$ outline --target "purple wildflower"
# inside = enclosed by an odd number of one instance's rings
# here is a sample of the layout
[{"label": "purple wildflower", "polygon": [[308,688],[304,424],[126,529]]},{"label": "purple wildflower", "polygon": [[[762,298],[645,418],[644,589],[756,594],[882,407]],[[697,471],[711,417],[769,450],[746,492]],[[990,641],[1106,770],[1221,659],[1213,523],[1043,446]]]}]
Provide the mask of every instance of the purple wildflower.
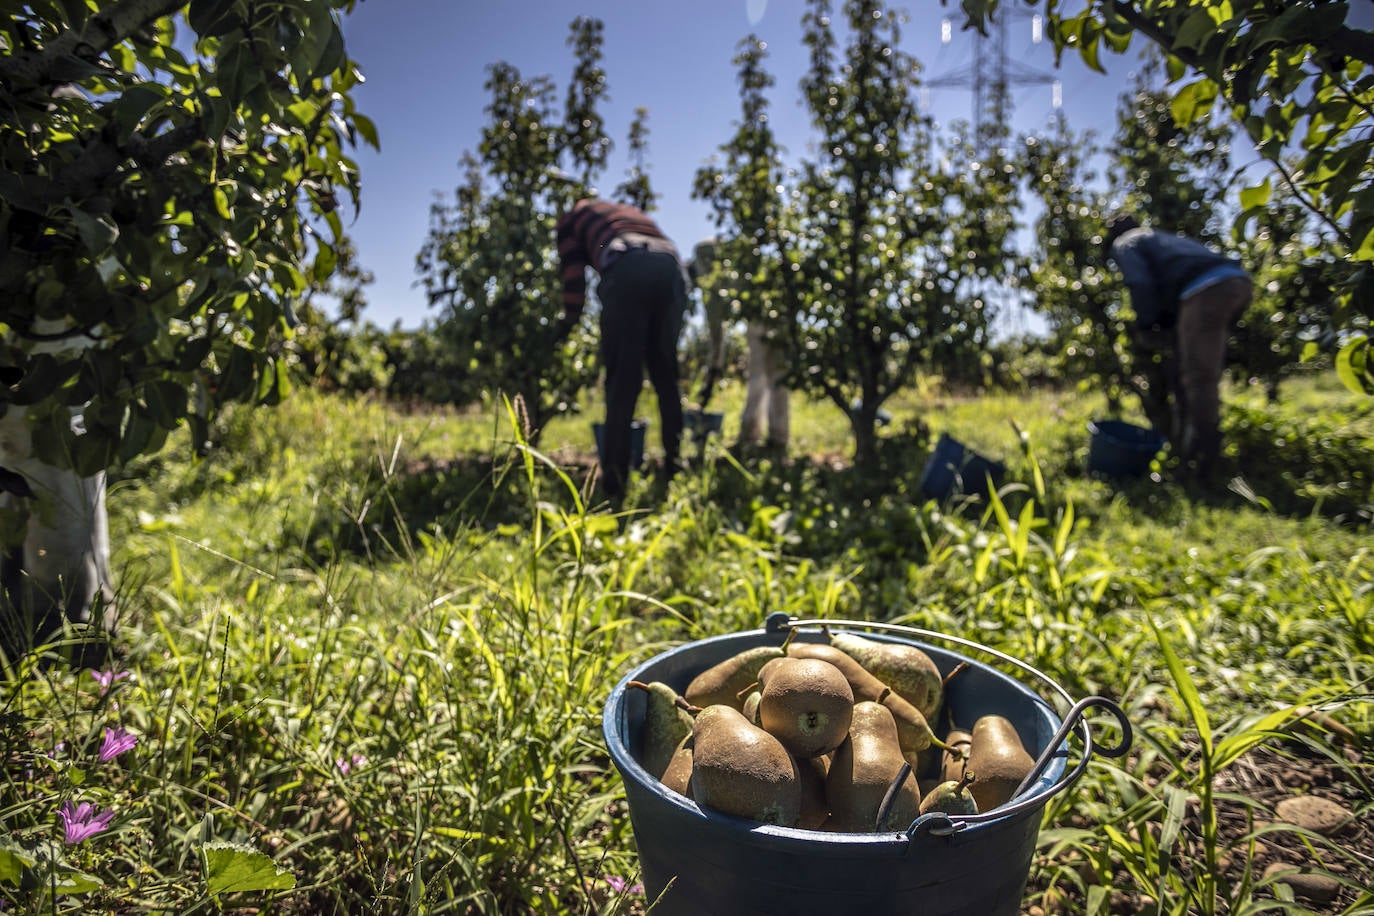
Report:
[{"label": "purple wildflower", "polygon": [[138,742],[138,737],[118,727],[114,728],[106,727],[104,733],[104,737],[98,755],[98,761],[106,762],[133,748]]},{"label": "purple wildflower", "polygon": [[602,878],[617,894],[628,894],[632,895],[644,893],[644,887],[640,882],[630,886],[625,879],[618,876],[609,875]]},{"label": "purple wildflower", "polygon": [[129,672],[125,671],[119,672],[111,671],[97,671],[93,669],[89,672],[100,686],[100,693],[103,697],[114,683],[130,676]]},{"label": "purple wildflower", "polygon": [[360,767],[365,766],[368,761],[365,755],[359,754],[353,754],[350,760],[345,760],[341,758],[336,758],[335,763],[337,769],[344,775],[348,775],[354,767]]},{"label": "purple wildflower", "polygon": [[97,812],[94,806],[87,801],[74,806],[68,801],[63,803],[59,811],[59,816],[63,823],[65,844],[78,844],[91,837],[106,830],[115,813],[113,809],[101,812]]}]

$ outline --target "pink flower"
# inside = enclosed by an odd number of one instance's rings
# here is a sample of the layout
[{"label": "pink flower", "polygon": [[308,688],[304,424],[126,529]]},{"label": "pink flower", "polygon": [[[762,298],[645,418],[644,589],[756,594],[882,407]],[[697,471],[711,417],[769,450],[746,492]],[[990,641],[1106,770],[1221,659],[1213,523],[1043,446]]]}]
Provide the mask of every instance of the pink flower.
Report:
[{"label": "pink flower", "polygon": [[130,676],[129,672],[101,671],[92,670],[90,672],[91,676],[97,681],[101,688],[100,693],[103,697],[108,692],[113,683]]},{"label": "pink flower", "polygon": [[640,882],[630,886],[626,880],[618,876],[609,875],[602,878],[617,894],[628,894],[632,895],[644,893],[644,887]]},{"label": "pink flower", "polygon": [[79,844],[88,838],[106,830],[115,813],[113,809],[98,813],[91,803],[83,802],[75,806],[69,800],[60,807],[59,816],[64,826],[64,841],[68,844]]},{"label": "pink flower", "polygon": [[348,775],[354,767],[360,767],[365,766],[368,761],[365,755],[359,754],[353,754],[350,760],[345,760],[341,758],[336,758],[335,763],[337,769],[344,775]]},{"label": "pink flower", "polygon": [[114,728],[107,727],[104,731],[104,737],[98,755],[98,761],[106,762],[133,748],[138,742],[138,737],[118,727]]}]

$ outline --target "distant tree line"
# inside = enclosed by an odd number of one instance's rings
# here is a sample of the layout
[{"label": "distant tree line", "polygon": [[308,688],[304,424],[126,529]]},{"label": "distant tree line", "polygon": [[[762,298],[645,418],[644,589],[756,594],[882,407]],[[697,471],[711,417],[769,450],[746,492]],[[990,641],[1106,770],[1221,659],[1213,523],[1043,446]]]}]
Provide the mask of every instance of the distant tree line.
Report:
[{"label": "distant tree line", "polygon": [[[1193,235],[1242,258],[1256,273],[1257,297],[1235,333],[1232,372],[1277,393],[1283,375],[1304,359],[1332,352],[1332,337],[1350,320],[1349,257],[1331,224],[1298,185],[1269,187],[1262,203],[1241,180],[1229,147],[1236,125],[1209,110],[1202,90],[1177,91],[1179,60],[1147,45],[1147,64],[1120,100],[1116,128],[1103,147],[1092,132],[1077,132],[1061,113],[1034,135],[1011,136],[1003,120],[992,116],[938,130],[917,104],[921,65],[901,51],[902,16],[874,0],[808,0],[802,24],[811,64],[798,89],[813,128],[812,157],[791,161],[770,130],[766,45],[750,34],[735,54],[741,108],[732,130],[694,177],[693,194],[710,205],[717,225],[721,266],[711,277],[738,320],[760,320],[793,356],[791,385],[848,413],[859,462],[873,458],[880,406],[921,373],[938,374],[958,384],[981,385],[1017,377],[1012,360],[1030,358],[1041,376],[1103,390],[1118,411],[1136,398],[1151,419],[1166,411],[1160,366],[1129,346],[1129,304],[1101,245],[1108,215],[1125,209],[1152,226]],[[549,77],[526,78],[505,62],[489,67],[487,121],[451,203],[436,205],[417,269],[437,317],[412,335],[366,331],[385,351],[387,393],[468,402],[499,393],[522,396],[536,432],[550,416],[572,410],[596,371],[594,340],[585,327],[563,346],[552,345],[551,328],[559,307],[551,228],[560,209],[602,182],[612,142],[598,108],[608,95],[599,22],[581,17],[569,29],[575,64],[560,105]],[[652,210],[655,200],[647,164],[648,113],[640,107],[628,135],[633,166],[614,194]],[[1008,301],[1041,314],[1049,331],[1043,340],[995,344],[992,327]],[[1013,247],[1028,198],[1040,202],[1028,252]],[[406,358],[432,358],[442,385],[421,384]],[[1009,110],[1008,86],[992,85],[989,105]],[[345,388],[367,379],[355,371],[332,381]],[[1062,30],[1090,28],[1080,21],[1054,20]],[[1298,161],[1279,161],[1288,174],[1303,174]]]}]

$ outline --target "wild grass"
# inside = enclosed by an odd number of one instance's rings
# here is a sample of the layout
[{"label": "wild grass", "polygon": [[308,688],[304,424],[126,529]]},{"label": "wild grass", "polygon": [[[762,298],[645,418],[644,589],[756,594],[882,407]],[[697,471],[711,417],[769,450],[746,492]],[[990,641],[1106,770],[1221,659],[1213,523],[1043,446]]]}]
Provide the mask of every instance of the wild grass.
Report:
[{"label": "wild grass", "polygon": [[[669,486],[638,476],[622,517],[586,503],[591,440],[588,415],[557,421],[531,449],[503,404],[469,412],[415,411],[303,392],[279,409],[229,416],[206,457],[193,461],[184,440],[120,473],[110,494],[121,625],[108,685],[84,671],[24,661],[0,687],[4,774],[0,787],[0,898],[11,912],[631,913],[644,907],[622,787],[604,748],[599,719],[610,687],[634,664],[682,641],[758,627],[769,613],[906,623],[967,637],[1037,666],[1076,696],[1103,694],[1122,703],[1137,730],[1136,750],[1123,761],[1095,760],[1080,784],[1048,806],[1025,903],[1048,912],[1117,912],[1122,884],[1164,913],[1369,912],[1369,851],[1309,836],[1324,870],[1349,884],[1328,910],[1306,907],[1254,867],[1274,815],[1251,800],[1252,830],[1225,830],[1225,773],[1256,746],[1338,767],[1351,809],[1367,817],[1373,781],[1365,758],[1374,729],[1374,570],[1369,545],[1374,426],[1370,411],[1321,380],[1305,380],[1279,405],[1233,390],[1227,417],[1237,484],[1210,496],[1158,479],[1117,486],[1085,475],[1086,423],[1104,408],[1091,393],[1053,392],[964,397],[929,382],[893,403],[878,475],[858,476],[836,461],[848,448],[844,417],[830,404],[798,404],[793,461],[728,455],[742,392],[729,386],[711,407],[728,412],[724,436]],[[920,495],[921,464],[940,431],[1008,462],[1008,483],[993,503],[939,505]],[[58,811],[81,801],[115,814],[103,831],[69,844]],[[1319,708],[1355,737],[1299,725],[1298,707]],[[106,727],[137,736],[133,749],[99,761]]]}]

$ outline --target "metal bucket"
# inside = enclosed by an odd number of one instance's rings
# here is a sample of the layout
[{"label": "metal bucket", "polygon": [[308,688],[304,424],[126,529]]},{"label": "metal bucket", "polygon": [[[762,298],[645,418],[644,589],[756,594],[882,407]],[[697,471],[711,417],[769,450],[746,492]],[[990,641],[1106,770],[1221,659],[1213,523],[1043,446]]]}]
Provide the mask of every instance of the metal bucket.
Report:
[{"label": "metal bucket", "polygon": [[1154,430],[1118,420],[1091,420],[1087,426],[1090,436],[1088,466],[1089,472],[1113,478],[1139,477],[1147,473],[1154,458],[1166,443],[1165,438]]},{"label": "metal bucket", "polygon": [[979,454],[947,434],[942,433],[924,468],[920,484],[921,490],[930,498],[942,500],[952,495],[963,493],[986,494],[989,488],[996,491],[1004,478],[1006,469],[1004,464]]},{"label": "metal bucket", "polygon": [[[693,642],[655,656],[628,673],[609,694],[602,729],[613,761],[624,781],[651,916],[749,916],[860,913],[866,916],[1017,915],[1046,802],[1079,778],[1093,751],[1111,756],[1124,753],[1130,742],[1129,722],[1114,704],[1096,697],[1078,703],[1062,721],[1045,700],[1010,676],[980,661],[909,638],[919,634],[979,649],[1040,678],[1072,706],[1066,693],[1046,676],[994,650],[961,639],[904,627],[848,621],[793,621],[781,613],[768,618],[768,628]],[[698,671],[757,645],[780,645],[791,627],[799,628],[796,640],[825,641],[818,623],[837,629],[869,628],[868,637],[918,645],[946,674],[962,661],[969,666],[949,683],[945,705],[949,726],[968,729],[980,715],[995,713],[1009,718],[1038,764],[1011,802],[984,814],[956,817],[940,813],[924,814],[902,832],[858,834],[831,833],[766,825],[713,812],[666,788],[636,760],[644,714],[644,693],[627,687],[630,681],[663,681],[681,692]],[[1109,705],[1123,727],[1124,741],[1118,749],[1094,748],[1081,712],[1089,705]],[[1067,736],[1079,730],[1086,750],[1078,766],[1067,769]]]}]

